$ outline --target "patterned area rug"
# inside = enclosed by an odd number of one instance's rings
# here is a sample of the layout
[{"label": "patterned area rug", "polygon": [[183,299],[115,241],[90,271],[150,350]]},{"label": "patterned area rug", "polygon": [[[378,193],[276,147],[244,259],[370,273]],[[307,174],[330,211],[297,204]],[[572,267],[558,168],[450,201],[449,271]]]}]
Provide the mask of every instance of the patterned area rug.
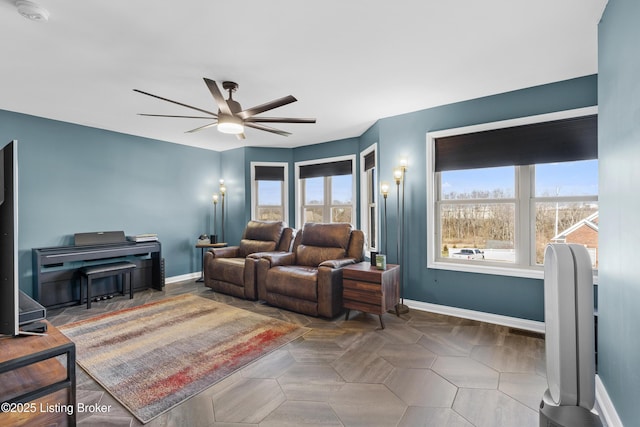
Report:
[{"label": "patterned area rug", "polygon": [[63,326],[58,328],[76,344],[78,364],[142,422],[146,423],[251,362],[302,335],[307,330],[299,326],[192,295],[183,295],[137,307],[121,310]]}]

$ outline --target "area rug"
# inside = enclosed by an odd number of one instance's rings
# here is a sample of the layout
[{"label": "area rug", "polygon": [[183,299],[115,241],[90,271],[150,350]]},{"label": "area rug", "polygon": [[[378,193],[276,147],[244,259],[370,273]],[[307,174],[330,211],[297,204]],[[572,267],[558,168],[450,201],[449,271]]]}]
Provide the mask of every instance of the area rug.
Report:
[{"label": "area rug", "polygon": [[121,310],[62,326],[58,328],[76,344],[77,363],[144,424],[207,388],[240,368],[307,332],[306,328],[193,295],[183,295],[131,308]]}]

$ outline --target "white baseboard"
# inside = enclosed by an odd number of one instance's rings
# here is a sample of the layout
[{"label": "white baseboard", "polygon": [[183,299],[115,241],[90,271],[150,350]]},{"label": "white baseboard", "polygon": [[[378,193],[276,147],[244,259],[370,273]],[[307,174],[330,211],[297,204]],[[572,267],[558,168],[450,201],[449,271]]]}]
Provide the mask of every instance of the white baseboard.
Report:
[{"label": "white baseboard", "polygon": [[603,383],[598,375],[596,375],[596,411],[599,413],[605,427],[623,427],[622,423]]},{"label": "white baseboard", "polygon": [[174,276],[165,278],[165,284],[170,284],[179,282],[189,280],[197,279],[201,277],[201,272],[197,272],[193,273],[189,273],[177,276]]},{"label": "white baseboard", "polygon": [[442,305],[404,299],[406,305],[413,309],[441,314],[468,319],[489,323],[526,330],[544,334],[545,330],[544,322],[535,321],[500,315],[453,307]]}]

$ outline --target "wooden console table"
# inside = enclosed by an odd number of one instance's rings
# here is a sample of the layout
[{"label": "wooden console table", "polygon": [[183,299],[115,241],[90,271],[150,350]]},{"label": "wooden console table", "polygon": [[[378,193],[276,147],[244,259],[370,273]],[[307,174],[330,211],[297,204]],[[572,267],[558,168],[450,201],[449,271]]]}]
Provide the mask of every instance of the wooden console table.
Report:
[{"label": "wooden console table", "polygon": [[343,268],[343,304],[347,311],[345,320],[348,320],[351,308],[352,309],[379,315],[381,327],[385,328],[381,315],[395,306],[397,317],[398,315],[400,272],[400,266],[396,264],[387,264],[386,270],[381,270],[367,262],[356,263]]},{"label": "wooden console table", "polygon": [[[7,426],[64,425],[76,426],[76,411],[75,344],[48,322],[44,320],[48,329],[45,336],[0,337],[0,402],[2,406],[0,413],[0,425]],[[66,367],[58,360],[59,356],[66,356]]]}]

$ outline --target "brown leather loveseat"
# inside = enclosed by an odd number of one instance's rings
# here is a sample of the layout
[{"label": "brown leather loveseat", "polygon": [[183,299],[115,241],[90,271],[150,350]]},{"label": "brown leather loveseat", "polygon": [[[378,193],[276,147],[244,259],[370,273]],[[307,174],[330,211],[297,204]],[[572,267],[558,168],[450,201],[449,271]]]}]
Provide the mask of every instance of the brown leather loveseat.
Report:
[{"label": "brown leather loveseat", "polygon": [[246,257],[256,252],[273,251],[280,251],[284,252],[290,250],[294,232],[292,228],[287,228],[285,223],[281,221],[252,221],[248,223],[238,246],[211,249],[204,254],[204,274],[205,286],[210,287],[215,291],[246,299],[257,300],[257,290],[256,275],[257,259]]},{"label": "brown leather loveseat", "polygon": [[342,311],[342,267],[349,264],[360,262],[364,259],[364,233],[359,230],[353,230],[351,225],[346,223],[323,224],[315,223],[306,223],[303,229],[297,233],[291,253],[267,254],[256,254],[251,256],[259,259],[257,270],[258,286],[258,298],[272,305],[309,315],[333,318]]}]

